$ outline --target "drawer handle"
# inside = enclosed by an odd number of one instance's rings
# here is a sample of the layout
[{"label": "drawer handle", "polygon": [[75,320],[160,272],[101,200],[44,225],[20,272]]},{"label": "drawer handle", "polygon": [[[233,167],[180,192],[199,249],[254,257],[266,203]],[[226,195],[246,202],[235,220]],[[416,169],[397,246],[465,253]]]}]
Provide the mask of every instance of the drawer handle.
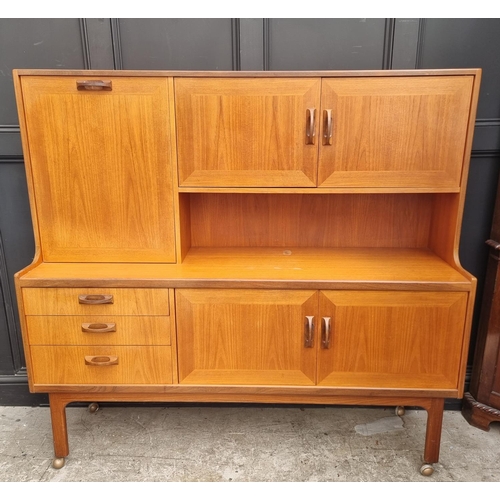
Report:
[{"label": "drawer handle", "polygon": [[116,332],[116,323],[82,323],[81,328],[82,332],[89,333],[99,333]]},{"label": "drawer handle", "polygon": [[105,366],[118,365],[118,357],[116,356],[85,356],[85,363],[86,365],[95,366]]},{"label": "drawer handle", "polygon": [[331,335],[331,318],[329,317],[323,317],[322,320],[322,338],[321,347],[324,349],[329,349],[330,347]]},{"label": "drawer handle", "polygon": [[113,299],[113,295],[102,295],[93,294],[89,295],[79,295],[78,299],[80,304],[86,304],[90,305],[95,304],[113,304],[114,300]]},{"label": "drawer handle", "polygon": [[315,145],[315,138],[316,134],[315,127],[315,122],[316,112],[315,108],[308,108],[306,111],[306,144],[310,144]]},{"label": "drawer handle", "polygon": [[333,125],[332,110],[328,109],[323,112],[324,118],[323,116],[324,121],[323,140],[323,145],[333,145]]},{"label": "drawer handle", "polygon": [[86,80],[84,81],[77,81],[76,84],[77,90],[82,91],[80,90],[103,91],[112,91],[112,81],[94,80]]},{"label": "drawer handle", "polygon": [[314,339],[314,316],[306,316],[305,319],[304,342],[304,347],[309,348],[313,347]]}]

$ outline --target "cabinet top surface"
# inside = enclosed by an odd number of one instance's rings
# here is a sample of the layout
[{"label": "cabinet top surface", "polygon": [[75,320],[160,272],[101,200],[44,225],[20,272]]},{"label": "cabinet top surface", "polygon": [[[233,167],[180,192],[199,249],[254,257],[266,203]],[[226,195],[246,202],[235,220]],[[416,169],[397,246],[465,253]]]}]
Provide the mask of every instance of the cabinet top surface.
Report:
[{"label": "cabinet top surface", "polygon": [[400,70],[333,70],[311,71],[209,71],[135,70],[63,70],[41,69],[14,69],[12,73],[22,76],[76,76],[80,75],[95,76],[101,76],[112,75],[117,76],[186,77],[292,77],[352,77],[375,76],[439,76],[462,75],[477,75],[481,73],[481,68],[464,68],[462,69],[434,69]]}]

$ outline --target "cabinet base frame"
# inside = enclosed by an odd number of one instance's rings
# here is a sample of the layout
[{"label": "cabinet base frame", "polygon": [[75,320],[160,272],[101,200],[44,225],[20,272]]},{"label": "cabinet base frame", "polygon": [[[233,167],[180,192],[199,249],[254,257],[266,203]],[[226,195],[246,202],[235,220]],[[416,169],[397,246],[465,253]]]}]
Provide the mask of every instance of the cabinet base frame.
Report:
[{"label": "cabinet base frame", "polygon": [[68,435],[66,417],[66,406],[73,402],[187,402],[263,403],[321,404],[330,405],[395,406],[413,406],[420,407],[427,411],[426,435],[423,458],[424,466],[437,463],[439,459],[439,455],[445,398],[373,396],[368,397],[358,396],[329,396],[321,397],[291,396],[287,395],[282,397],[256,394],[223,394],[207,393],[203,395],[196,394],[112,393],[75,393],[49,393],[55,460],[63,459],[69,455]]}]

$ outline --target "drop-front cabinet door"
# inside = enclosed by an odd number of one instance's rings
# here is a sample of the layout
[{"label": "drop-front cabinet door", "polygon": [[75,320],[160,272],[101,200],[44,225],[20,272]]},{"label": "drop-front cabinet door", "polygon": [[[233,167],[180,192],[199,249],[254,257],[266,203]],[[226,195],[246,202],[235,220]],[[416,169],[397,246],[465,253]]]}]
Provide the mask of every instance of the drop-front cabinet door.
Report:
[{"label": "drop-front cabinet door", "polygon": [[38,220],[44,261],[54,262],[175,262],[173,215],[172,174],[169,102],[172,98],[167,78],[89,77],[47,77],[23,76],[21,80]]},{"label": "drop-front cabinet door", "polygon": [[320,310],[318,321],[320,330],[318,346],[318,385],[339,387],[449,389],[457,389],[464,344],[464,325],[468,294],[464,292],[400,292],[378,291],[322,291],[319,298]]},{"label": "drop-front cabinet door", "polygon": [[473,76],[402,77],[323,78],[321,105],[321,141],[317,184],[321,187],[398,187],[427,188],[459,191],[473,81]]},{"label": "drop-front cabinet door", "polygon": [[315,385],[316,355],[314,333],[314,317],[317,313],[318,291],[228,290],[176,289],[176,300],[179,379],[180,383],[188,384]]},{"label": "drop-front cabinet door", "polygon": [[320,78],[176,78],[175,83],[176,107],[176,119],[178,138],[179,185],[193,187],[316,187],[318,148],[318,122],[320,91]]}]

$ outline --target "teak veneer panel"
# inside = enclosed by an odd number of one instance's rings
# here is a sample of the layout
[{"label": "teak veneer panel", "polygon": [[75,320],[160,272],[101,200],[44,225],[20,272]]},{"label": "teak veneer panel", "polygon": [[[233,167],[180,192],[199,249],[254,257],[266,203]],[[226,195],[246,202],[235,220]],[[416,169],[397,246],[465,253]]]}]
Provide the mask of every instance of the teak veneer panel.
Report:
[{"label": "teak veneer panel", "polygon": [[315,383],[315,349],[304,347],[304,322],[306,315],[316,315],[318,299],[316,291],[231,290],[209,290],[187,289],[176,291],[176,305],[178,349],[179,382],[190,384],[224,384],[311,385]]},{"label": "teak veneer panel", "polygon": [[331,343],[329,349],[319,349],[318,370],[318,384],[328,386],[377,387],[424,387],[448,389],[457,388],[463,348],[464,326],[468,293],[454,292],[322,291],[320,295],[320,316],[331,317]]},{"label": "teak veneer panel", "polygon": [[175,245],[171,164],[170,145],[175,139],[170,136],[169,119],[169,91],[166,78],[134,78],[110,76],[112,91],[77,91],[77,82],[84,78],[66,77],[22,77],[22,90],[29,148],[24,152],[30,156],[42,250],[45,262],[175,262]]},{"label": "teak veneer panel", "polygon": [[281,78],[261,80],[257,79],[197,79],[184,78],[175,80],[175,92],[179,181],[179,186],[316,186],[318,148],[318,117],[316,117],[314,144],[306,144],[306,109],[313,109],[319,112],[321,79],[297,79]]},{"label": "teak veneer panel", "polygon": [[190,197],[191,234],[190,239],[192,247],[287,247],[355,247],[426,248],[428,244],[433,194],[342,194],[336,195],[268,194],[194,194],[184,195]]},{"label": "teak veneer panel", "polygon": [[[431,187],[460,187],[474,79],[470,76],[412,78],[408,77],[381,78],[323,78],[321,110],[332,110],[333,130],[332,144],[320,147],[318,186]],[[325,131],[325,123],[322,119],[322,137]]]},{"label": "teak veneer panel", "polygon": [[[26,315],[81,315],[85,316],[94,315],[129,315],[133,316],[164,315],[169,315],[169,289],[129,289],[95,288],[27,288],[23,290],[24,309]],[[79,295],[113,295],[113,303],[105,304],[79,304]]]},{"label": "teak veneer panel", "polygon": [[[66,346],[30,346],[33,363],[33,371],[32,376],[35,384],[172,384],[172,356],[171,347],[165,346]],[[85,356],[118,356],[118,364],[109,366],[93,366],[85,364]]]},{"label": "teak veneer panel", "polygon": [[[171,339],[171,316],[116,316],[111,314],[97,316],[89,314],[84,316],[27,316],[26,318],[29,341],[31,345],[170,345]],[[82,330],[82,325],[90,323],[92,325],[107,324],[113,324],[115,331],[99,333],[87,332]]]},{"label": "teak veneer panel", "polygon": [[57,286],[72,287],[91,286],[97,283],[111,283],[117,287],[169,287],[184,288],[188,287],[248,288],[284,288],[295,287],[316,289],[321,282],[321,288],[350,288],[413,289],[417,288],[470,290],[472,281],[427,249],[347,248],[330,249],[322,248],[240,248],[191,248],[182,264],[170,265],[146,264],[66,264],[44,263],[31,270],[19,280],[25,294],[32,287],[52,287]]}]

